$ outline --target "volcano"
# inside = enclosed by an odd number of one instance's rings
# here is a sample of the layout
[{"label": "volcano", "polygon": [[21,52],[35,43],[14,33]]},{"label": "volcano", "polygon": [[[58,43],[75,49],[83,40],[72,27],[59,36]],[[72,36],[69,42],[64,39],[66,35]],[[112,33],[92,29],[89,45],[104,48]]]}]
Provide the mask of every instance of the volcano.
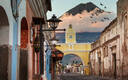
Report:
[{"label": "volcano", "polygon": [[67,29],[70,23],[71,25],[72,23],[73,29],[77,32],[99,32],[103,31],[104,28],[109,25],[110,22],[114,19],[115,19],[116,15],[112,12],[108,12],[103,10],[98,7],[93,3],[91,2],[87,2],[89,3],[83,3],[79,4],[66,12],[61,16],[60,17],[60,18],[63,22],[60,23],[58,28],[63,29],[61,28],[65,28]]}]

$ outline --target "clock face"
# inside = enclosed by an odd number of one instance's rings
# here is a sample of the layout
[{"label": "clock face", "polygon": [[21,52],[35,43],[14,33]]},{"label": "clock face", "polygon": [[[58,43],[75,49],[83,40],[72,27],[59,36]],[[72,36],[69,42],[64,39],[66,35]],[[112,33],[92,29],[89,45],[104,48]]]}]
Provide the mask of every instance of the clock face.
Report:
[{"label": "clock face", "polygon": [[72,37],[72,35],[69,35],[70,40]]}]

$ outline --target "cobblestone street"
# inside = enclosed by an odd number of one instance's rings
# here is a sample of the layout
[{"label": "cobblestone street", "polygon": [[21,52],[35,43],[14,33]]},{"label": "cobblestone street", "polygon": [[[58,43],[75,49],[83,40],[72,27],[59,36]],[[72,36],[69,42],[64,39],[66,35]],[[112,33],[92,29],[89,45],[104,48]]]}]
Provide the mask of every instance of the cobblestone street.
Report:
[{"label": "cobblestone street", "polygon": [[67,73],[59,75],[58,75],[56,80],[115,80],[113,79],[107,78],[97,77],[91,76],[87,76],[75,73]]}]

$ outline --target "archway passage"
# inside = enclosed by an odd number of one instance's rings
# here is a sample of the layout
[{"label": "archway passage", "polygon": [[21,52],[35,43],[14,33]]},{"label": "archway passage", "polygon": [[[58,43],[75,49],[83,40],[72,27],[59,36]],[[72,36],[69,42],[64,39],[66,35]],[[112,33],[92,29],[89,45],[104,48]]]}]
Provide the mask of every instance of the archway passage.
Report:
[{"label": "archway passage", "polygon": [[21,23],[21,40],[20,53],[20,63],[19,70],[20,68],[19,73],[20,76],[19,77],[20,80],[28,80],[28,51],[27,47],[28,43],[28,26],[26,18],[24,18],[26,17],[22,18]]},{"label": "archway passage", "polygon": [[5,11],[3,7],[0,6],[0,80],[8,80],[9,65],[9,46],[8,48],[9,42],[9,23],[8,18]]},{"label": "archway passage", "polygon": [[63,69],[62,67],[64,73],[79,73],[83,74],[84,72],[84,67],[83,62],[79,56],[72,54],[67,54],[69,55],[65,55],[62,60],[62,63],[63,67],[62,65]]}]

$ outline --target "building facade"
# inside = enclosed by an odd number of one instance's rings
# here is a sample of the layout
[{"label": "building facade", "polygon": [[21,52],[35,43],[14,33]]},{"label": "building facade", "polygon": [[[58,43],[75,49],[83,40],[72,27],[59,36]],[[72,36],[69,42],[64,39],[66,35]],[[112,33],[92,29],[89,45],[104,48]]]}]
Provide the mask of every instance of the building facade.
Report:
[{"label": "building facade", "polygon": [[110,26],[107,26],[101,34],[100,38],[96,42],[92,43],[92,50],[90,55],[91,67],[92,71],[91,71],[93,75],[108,76],[113,77],[111,76],[118,77],[116,76],[121,76],[120,71],[121,73],[121,68],[120,70],[121,64],[120,66],[121,61],[119,60],[121,60],[120,47],[119,48],[120,42],[120,33],[118,33],[120,29],[117,26],[117,17],[116,19],[112,21],[109,25]]},{"label": "building facade", "polygon": [[128,73],[127,68],[128,70],[127,48],[127,36],[128,28],[127,30],[128,25],[127,22],[128,24],[127,16],[128,8],[127,4],[128,4],[127,0],[119,0],[117,3],[117,18],[110,23],[109,26],[107,26],[101,34],[100,38],[95,42],[91,44],[92,48],[91,52],[90,53],[90,64],[91,68],[90,70],[93,75],[106,76],[112,77],[115,78],[121,78],[121,80],[127,80],[128,78]]},{"label": "building facade", "polygon": [[127,45],[128,41],[127,37],[128,33],[128,18],[127,20],[128,14],[128,5],[126,4],[128,4],[127,0],[119,0],[117,4],[117,12],[118,20],[118,24],[121,30],[120,32],[121,38],[120,46],[121,50],[122,58],[122,69],[121,67],[122,71],[122,76],[123,78],[127,78],[128,79],[127,75],[128,77],[128,70],[127,72],[128,66],[128,58],[127,60],[128,55],[127,52],[128,54],[127,48],[128,50],[128,43]]},{"label": "building facade", "polygon": [[[0,52],[1,50],[0,57],[1,60],[0,65],[0,79],[3,80],[34,80],[34,77],[36,73],[36,70],[38,70],[39,66],[39,64],[34,64],[36,63],[34,55],[36,54],[34,51],[33,44],[34,40],[38,34],[38,32],[39,26],[35,26],[31,23],[33,23],[33,17],[39,17],[44,19],[44,22],[46,22],[47,18],[46,14],[48,10],[51,10],[51,0],[37,0],[39,1],[31,0],[0,0],[0,13],[1,11],[2,15],[0,15],[0,38]],[[50,37],[50,33],[46,32],[44,33],[45,37],[46,42]],[[45,28],[48,28],[47,23],[43,24],[44,29]],[[35,79],[38,80],[40,79]],[[36,65],[36,68],[35,67]]]}]

